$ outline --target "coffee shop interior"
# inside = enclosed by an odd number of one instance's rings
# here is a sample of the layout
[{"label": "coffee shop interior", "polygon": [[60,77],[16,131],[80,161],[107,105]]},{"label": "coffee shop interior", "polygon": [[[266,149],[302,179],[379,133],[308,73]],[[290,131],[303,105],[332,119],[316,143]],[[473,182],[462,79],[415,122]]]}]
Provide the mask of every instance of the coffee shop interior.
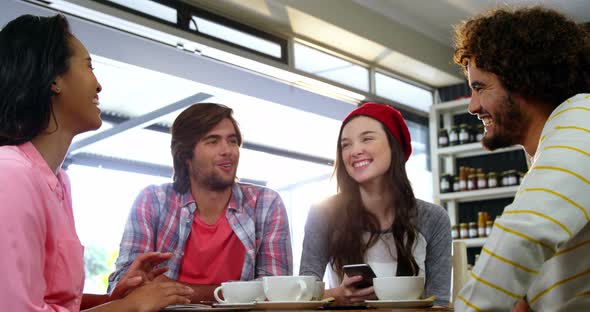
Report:
[{"label": "coffee shop interior", "polygon": [[[90,51],[97,77],[103,88],[100,97],[103,125],[99,130],[75,137],[64,165],[71,179],[74,212],[77,232],[85,248],[86,293],[105,293],[108,275],[113,269],[126,219],[136,195],[145,185],[171,182],[170,129],[172,122],[183,109],[196,102],[214,102],[232,107],[244,137],[237,177],[242,181],[268,186],[280,193],[288,212],[293,249],[294,273],[298,272],[306,217],[311,205],[335,193],[336,185],[332,177],[338,134],[342,118],[359,104],[370,101],[390,104],[401,111],[410,129],[413,152],[405,167],[417,198],[439,204],[447,210],[451,221],[453,238],[466,241],[469,264],[475,263],[493,221],[512,200],[520,180],[528,168],[527,157],[520,146],[492,152],[484,151],[478,142],[483,132],[482,122],[467,112],[470,92],[462,72],[452,61],[452,26],[469,17],[506,1],[426,0],[90,0],[3,0],[0,4],[0,25],[22,14],[51,15],[61,12],[68,17],[74,33]],[[534,1],[560,10],[581,23],[590,22],[590,3],[584,0]],[[531,1],[507,1],[512,4],[527,4]]]}]

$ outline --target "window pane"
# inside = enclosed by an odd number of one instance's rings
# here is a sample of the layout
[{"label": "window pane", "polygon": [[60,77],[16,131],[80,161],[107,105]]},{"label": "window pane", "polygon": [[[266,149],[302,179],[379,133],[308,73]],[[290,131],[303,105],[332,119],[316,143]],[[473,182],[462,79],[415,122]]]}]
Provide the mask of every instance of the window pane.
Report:
[{"label": "window pane", "polygon": [[84,253],[86,276],[84,292],[102,294],[106,293],[108,275],[115,270],[114,262],[118,254],[119,246],[127,217],[134,201],[140,190],[151,184],[161,184],[169,181],[171,179],[152,176],[85,166],[70,165],[67,171],[71,181],[72,189],[72,200],[77,233],[85,249]]},{"label": "window pane", "polygon": [[433,102],[433,97],[432,92],[407,83],[389,76],[380,73],[376,73],[375,80],[376,94],[383,97],[391,99],[395,101],[415,108],[424,111],[428,112]]},{"label": "window pane", "polygon": [[158,18],[175,24],[177,23],[177,13],[176,9],[148,0],[107,0],[109,1],[132,9]]},{"label": "window pane", "polygon": [[281,58],[281,46],[278,44],[255,36],[214,22],[195,16],[192,17],[194,22],[189,25],[190,29],[215,37],[219,39],[233,43],[277,58]]},{"label": "window pane", "polygon": [[412,154],[406,165],[406,169],[408,177],[412,185],[414,193],[416,197],[426,201],[431,202],[433,197],[432,173],[428,168],[427,146],[428,142],[428,127],[424,125],[411,121],[407,121],[412,140]]},{"label": "window pane", "polygon": [[322,77],[332,80],[357,89],[365,91],[369,91],[368,73],[368,69],[356,64],[347,61],[337,57],[309,47],[299,43],[294,43],[294,54],[295,68]]}]

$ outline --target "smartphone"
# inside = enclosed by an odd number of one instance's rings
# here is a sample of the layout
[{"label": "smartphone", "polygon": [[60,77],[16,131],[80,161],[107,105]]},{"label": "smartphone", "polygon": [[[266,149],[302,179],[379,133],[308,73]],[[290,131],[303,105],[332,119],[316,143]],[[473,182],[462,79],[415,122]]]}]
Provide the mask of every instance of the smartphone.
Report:
[{"label": "smartphone", "polygon": [[354,285],[357,288],[364,288],[368,287],[373,286],[373,280],[376,276],[374,272],[368,264],[354,264],[350,265],[344,265],[343,268],[344,273],[349,277],[358,276],[358,275],[362,276],[362,280]]}]

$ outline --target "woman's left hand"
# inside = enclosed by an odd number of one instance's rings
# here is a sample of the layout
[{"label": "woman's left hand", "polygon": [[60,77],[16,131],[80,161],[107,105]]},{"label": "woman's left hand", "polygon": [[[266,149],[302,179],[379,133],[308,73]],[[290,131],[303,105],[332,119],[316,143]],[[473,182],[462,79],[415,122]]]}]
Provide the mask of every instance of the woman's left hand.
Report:
[{"label": "woman's left hand", "polygon": [[163,267],[156,267],[161,263],[170,259],[173,255],[172,253],[148,252],[137,257],[130,266],[128,270],[117,284],[110,296],[110,300],[114,300],[122,298],[130,291],[142,285],[146,282],[150,282],[168,270],[169,268],[165,266]]}]

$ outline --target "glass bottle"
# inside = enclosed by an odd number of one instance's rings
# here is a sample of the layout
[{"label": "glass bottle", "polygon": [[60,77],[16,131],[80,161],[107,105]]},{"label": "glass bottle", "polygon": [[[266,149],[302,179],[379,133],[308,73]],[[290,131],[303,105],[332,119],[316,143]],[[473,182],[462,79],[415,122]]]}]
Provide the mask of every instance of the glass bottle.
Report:
[{"label": "glass bottle", "polygon": [[469,142],[476,142],[476,135],[477,129],[475,125],[468,125],[469,138]]},{"label": "glass bottle", "polygon": [[443,174],[440,179],[440,192],[443,193],[447,193],[451,191],[452,182],[451,181],[452,176],[449,174]]},{"label": "glass bottle", "polygon": [[459,234],[461,239],[464,239],[469,238],[469,231],[468,224],[466,223],[460,223],[459,229],[460,229]]},{"label": "glass bottle", "polygon": [[509,186],[513,186],[518,184],[518,179],[516,170],[509,170],[508,173],[508,184]]},{"label": "glass bottle", "polygon": [[457,192],[460,191],[460,180],[459,176],[455,176],[454,178],[453,185],[453,189],[452,187],[453,192]]},{"label": "glass bottle", "polygon": [[451,229],[451,231],[452,239],[456,239],[460,238],[459,233],[459,226],[457,225],[453,225]]},{"label": "glass bottle", "polygon": [[461,124],[459,127],[458,140],[460,145],[461,144],[465,144],[470,142],[469,139],[469,133],[467,124]]},{"label": "glass bottle", "polygon": [[467,190],[476,190],[477,188],[477,186],[478,178],[476,174],[470,174],[468,175],[467,184]]},{"label": "glass bottle", "polygon": [[467,189],[467,176],[468,178],[467,168],[462,166],[461,168],[460,166],[460,178],[459,185],[460,191],[466,191]]},{"label": "glass bottle", "polygon": [[484,212],[479,212],[478,215],[478,221],[477,225],[478,235],[480,237],[486,237],[486,213]]},{"label": "glass bottle", "polygon": [[484,126],[485,125],[481,124],[477,126],[476,139],[477,142],[480,142],[483,138],[485,134],[485,131]]},{"label": "glass bottle", "polygon": [[488,188],[493,188],[498,186],[498,180],[496,172],[489,172],[487,176],[488,176],[488,184],[487,182]]},{"label": "glass bottle", "polygon": [[445,147],[449,146],[449,137],[448,133],[446,129],[442,128],[443,129],[439,129],[438,136],[438,143],[439,147]]},{"label": "glass bottle", "polygon": [[451,128],[451,130],[449,133],[449,145],[453,146],[459,144],[459,130],[457,126],[455,125],[454,124]]},{"label": "glass bottle", "polygon": [[477,223],[473,222],[469,222],[468,226],[469,232],[468,231],[469,238],[477,238],[478,234],[477,225]]},{"label": "glass bottle", "polygon": [[477,189],[485,189],[488,187],[487,178],[485,173],[477,173]]},{"label": "glass bottle", "polygon": [[493,221],[489,220],[487,221],[486,222],[486,232],[485,230],[486,236],[490,236],[493,226]]},{"label": "glass bottle", "polygon": [[501,174],[501,186],[508,186],[508,178],[507,171],[503,171]]}]

